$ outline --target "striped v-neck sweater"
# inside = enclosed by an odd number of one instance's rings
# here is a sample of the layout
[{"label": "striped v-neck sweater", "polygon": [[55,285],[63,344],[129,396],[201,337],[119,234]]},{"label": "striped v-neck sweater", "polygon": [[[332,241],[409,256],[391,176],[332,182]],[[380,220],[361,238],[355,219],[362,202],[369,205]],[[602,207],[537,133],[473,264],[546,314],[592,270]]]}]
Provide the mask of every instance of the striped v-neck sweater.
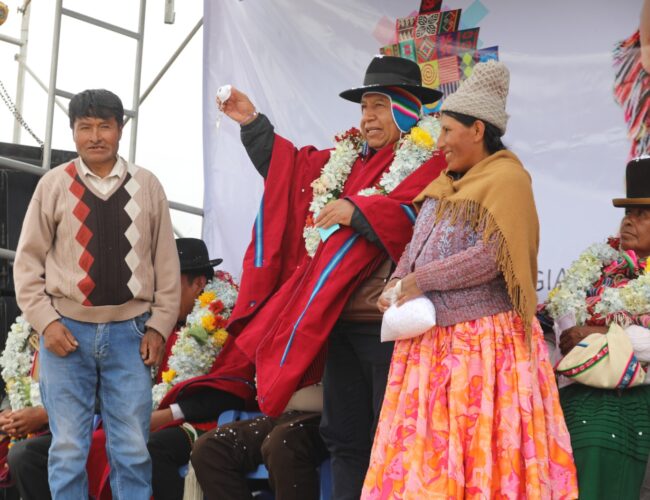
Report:
[{"label": "striped v-neck sweater", "polygon": [[83,181],[78,160],[53,168],[40,180],[29,206],[23,225],[14,266],[14,278],[18,303],[29,323],[39,332],[62,315],[81,321],[96,323],[127,320],[149,310],[153,314],[146,324],[166,337],[176,323],[180,297],[179,266],[167,200],[160,184],[152,173],[130,163],[114,188],[104,195]]}]

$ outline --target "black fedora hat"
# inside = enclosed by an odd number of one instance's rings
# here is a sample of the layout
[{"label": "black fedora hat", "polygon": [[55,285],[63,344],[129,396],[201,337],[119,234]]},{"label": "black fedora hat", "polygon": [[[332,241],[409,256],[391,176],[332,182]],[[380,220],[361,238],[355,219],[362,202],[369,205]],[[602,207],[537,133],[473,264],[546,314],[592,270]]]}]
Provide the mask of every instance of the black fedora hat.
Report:
[{"label": "black fedora hat", "polygon": [[197,270],[212,268],[218,265],[222,262],[221,258],[209,260],[207,246],[203,240],[195,238],[177,238],[176,242],[180,265],[181,273]]},{"label": "black fedora hat", "polygon": [[375,91],[379,91],[383,88],[392,86],[403,88],[418,97],[423,104],[433,103],[443,97],[441,92],[427,87],[423,87],[420,68],[414,61],[400,57],[390,56],[375,56],[370,63],[366,71],[363,87],[354,88],[340,93],[340,97],[353,102],[360,102],[364,93]]},{"label": "black fedora hat", "polygon": [[625,207],[650,205],[650,157],[645,157],[632,160],[627,164],[626,171],[626,198],[617,198],[612,200],[614,207]]}]

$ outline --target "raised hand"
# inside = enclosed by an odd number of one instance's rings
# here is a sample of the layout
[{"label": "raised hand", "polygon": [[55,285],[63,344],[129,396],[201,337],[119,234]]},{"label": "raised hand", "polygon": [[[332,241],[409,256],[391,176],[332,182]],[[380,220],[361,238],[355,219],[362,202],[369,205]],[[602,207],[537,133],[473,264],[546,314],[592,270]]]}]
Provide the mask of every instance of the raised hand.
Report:
[{"label": "raised hand", "polygon": [[251,122],[256,116],[256,111],[255,107],[246,94],[245,94],[234,87],[232,87],[230,96],[225,102],[221,102],[219,98],[216,99],[217,107],[226,115],[241,125],[245,125]]}]

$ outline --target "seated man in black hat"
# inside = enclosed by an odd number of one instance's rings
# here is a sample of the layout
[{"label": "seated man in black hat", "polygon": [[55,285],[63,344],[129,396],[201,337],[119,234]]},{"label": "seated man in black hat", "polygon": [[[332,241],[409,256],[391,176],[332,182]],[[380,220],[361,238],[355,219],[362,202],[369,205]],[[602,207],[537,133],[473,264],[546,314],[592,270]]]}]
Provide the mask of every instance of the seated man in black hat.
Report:
[{"label": "seated man in black hat", "polygon": [[[262,412],[274,418],[282,414],[292,396],[322,380],[324,389],[321,433],[332,457],[333,497],[339,499],[358,498],[367,467],[373,436],[385,388],[393,344],[379,342],[381,315],[343,314],[346,304],[361,303],[353,294],[367,278],[388,260],[397,261],[411,237],[414,212],[410,202],[445,166],[444,158],[433,150],[435,132],[426,128],[432,123],[422,119],[416,133],[410,134],[422,116],[422,105],[438,100],[442,93],[422,86],[419,66],[412,61],[396,57],[374,57],[365,73],[364,86],[340,93],[341,98],[361,104],[360,130],[352,130],[338,136],[335,150],[299,149],[275,132],[271,124],[242,92],[232,87],[228,97],[221,93],[217,103],[223,112],[241,125],[241,140],[256,169],[265,179],[265,190],[252,241],[245,255],[240,295],[231,318],[230,332],[237,336],[236,343],[256,365],[258,400]],[[407,142],[423,154],[416,158],[409,149],[400,147]],[[407,134],[410,141],[399,142]],[[200,483],[202,473],[196,469]],[[319,230],[332,232],[320,235]]]},{"label": "seated man in black hat", "polygon": [[[171,499],[180,500],[183,495],[183,480],[178,472],[180,466],[188,463],[193,440],[201,433],[202,423],[215,422],[221,412],[228,409],[243,409],[247,400],[251,400],[253,396],[253,367],[229,339],[221,351],[210,375],[189,380],[174,387],[176,395],[189,384],[193,386],[191,390],[171,399],[172,403],[153,412],[151,418],[151,432],[148,443],[148,449],[152,459],[153,493],[157,500]],[[15,480],[23,500],[40,500],[50,498],[47,476],[47,459],[51,436],[47,434],[17,442],[10,450],[8,460],[12,476]],[[205,243],[201,240],[193,238],[178,238],[176,242],[180,262],[181,278],[181,301],[177,327],[182,326],[207,282],[214,277],[213,267],[220,263],[221,259],[210,260]],[[91,496],[102,499],[109,484],[101,478],[107,465],[101,456],[91,452],[94,463],[89,465]],[[12,435],[27,434],[36,425],[42,426],[42,418],[48,419],[43,408],[44,415],[35,412],[34,424],[25,431],[23,427],[16,429],[14,423],[2,420],[2,430]],[[176,337],[173,333],[168,340],[168,353]],[[185,422],[191,422],[193,427],[180,426]]]}]

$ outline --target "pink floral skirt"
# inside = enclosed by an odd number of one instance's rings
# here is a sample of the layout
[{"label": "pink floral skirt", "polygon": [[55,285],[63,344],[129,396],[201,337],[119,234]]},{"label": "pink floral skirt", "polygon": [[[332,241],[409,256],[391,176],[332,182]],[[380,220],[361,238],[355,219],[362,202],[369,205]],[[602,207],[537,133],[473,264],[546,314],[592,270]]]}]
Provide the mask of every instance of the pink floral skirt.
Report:
[{"label": "pink floral skirt", "polygon": [[435,327],[418,338],[396,342],[385,396],[362,495],[363,499],[383,499],[480,498],[575,499],[578,495],[576,475],[569,435],[564,420],[554,376],[539,324],[534,321],[531,348],[527,343],[522,321],[513,311],[447,327]]}]

